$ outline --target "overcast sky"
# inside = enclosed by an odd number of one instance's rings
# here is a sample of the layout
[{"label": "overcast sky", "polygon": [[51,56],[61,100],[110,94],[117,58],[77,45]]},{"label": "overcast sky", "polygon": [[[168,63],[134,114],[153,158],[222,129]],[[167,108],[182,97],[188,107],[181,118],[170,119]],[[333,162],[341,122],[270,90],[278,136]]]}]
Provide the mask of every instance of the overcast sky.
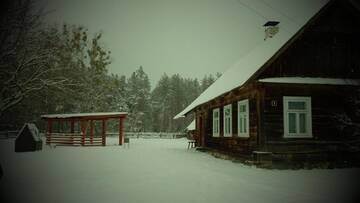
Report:
[{"label": "overcast sky", "polygon": [[[111,72],[128,76],[141,65],[149,76],[153,87],[164,72],[169,75],[178,73],[186,77],[193,77],[202,78],[205,74],[223,72],[254,46],[256,42],[263,38],[263,33],[257,34],[266,20],[261,15],[246,7],[246,1],[234,0],[101,0],[42,0],[41,5],[47,10],[53,11],[47,16],[47,23],[63,23],[84,25],[92,32],[102,32],[104,45],[112,52],[112,63],[109,68]],[[257,16],[257,22],[249,21],[248,16]]]},{"label": "overcast sky", "polygon": [[85,26],[92,32],[102,32],[104,45],[112,52],[112,63],[109,71],[128,76],[141,65],[149,76],[153,86],[164,72],[170,75],[178,73],[186,77],[196,77],[201,78],[204,74],[222,72],[238,60],[253,44],[251,37],[251,27],[257,29],[263,25],[250,25],[244,17],[248,15],[249,10],[244,8],[237,0],[101,0],[43,0],[42,6],[51,11],[47,18],[48,23],[59,23],[80,24]]}]

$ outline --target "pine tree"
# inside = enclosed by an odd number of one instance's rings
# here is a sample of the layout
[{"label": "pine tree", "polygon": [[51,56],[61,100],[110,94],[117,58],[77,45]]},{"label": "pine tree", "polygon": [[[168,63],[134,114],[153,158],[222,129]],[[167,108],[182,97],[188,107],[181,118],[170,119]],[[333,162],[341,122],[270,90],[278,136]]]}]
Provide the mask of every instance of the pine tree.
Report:
[{"label": "pine tree", "polygon": [[157,85],[152,92],[151,96],[152,106],[152,114],[153,130],[157,132],[166,131],[169,125],[170,110],[171,106],[169,98],[170,97],[169,90],[170,82],[170,78],[165,74],[164,73],[158,82]]},{"label": "pine tree", "polygon": [[129,115],[128,119],[129,127],[131,131],[140,132],[146,131],[151,129],[151,119],[150,96],[150,83],[148,77],[141,66],[135,72],[134,71],[129,79],[128,77],[127,88],[127,104],[129,111]]}]

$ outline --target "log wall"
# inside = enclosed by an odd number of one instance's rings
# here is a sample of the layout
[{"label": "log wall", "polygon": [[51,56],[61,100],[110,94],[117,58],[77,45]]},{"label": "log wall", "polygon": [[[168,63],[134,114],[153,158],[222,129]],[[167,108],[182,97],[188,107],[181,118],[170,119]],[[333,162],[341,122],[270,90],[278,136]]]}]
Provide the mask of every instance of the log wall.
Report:
[{"label": "log wall", "polygon": [[[237,152],[243,152],[247,153],[252,151],[257,148],[258,138],[259,129],[258,128],[259,118],[258,111],[258,99],[260,96],[260,89],[256,85],[252,84],[245,87],[237,89],[233,91],[228,94],[222,96],[197,108],[196,113],[197,123],[200,121],[199,117],[202,117],[203,125],[203,132],[200,132],[199,127],[197,133],[201,135],[204,139],[204,145],[208,147]],[[238,137],[237,119],[237,102],[245,99],[249,99],[249,138]],[[224,132],[224,128],[223,124],[224,120],[223,113],[223,107],[228,104],[232,104],[232,137],[224,137],[223,132]],[[220,111],[220,137],[212,137],[212,110],[219,107]]]},{"label": "log wall", "polygon": [[[265,137],[266,141],[265,145],[261,148],[272,151],[302,151],[302,149],[311,150],[324,146],[326,148],[330,146],[342,144],[352,139],[351,136],[351,132],[347,129],[341,127],[343,126],[338,120],[336,116],[342,113],[347,113],[351,114],[352,109],[349,105],[350,98],[356,93],[356,88],[349,86],[319,85],[280,84],[265,84],[264,109],[262,126],[264,130],[262,137]],[[312,138],[284,138],[283,113],[283,96],[302,96],[311,97],[312,111]],[[272,105],[275,101],[276,106]]]}]

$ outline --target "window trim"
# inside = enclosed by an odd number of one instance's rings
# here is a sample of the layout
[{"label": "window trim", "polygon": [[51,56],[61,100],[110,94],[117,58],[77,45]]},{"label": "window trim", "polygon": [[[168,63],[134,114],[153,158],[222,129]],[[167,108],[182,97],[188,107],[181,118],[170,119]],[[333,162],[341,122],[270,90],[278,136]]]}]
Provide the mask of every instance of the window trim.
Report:
[{"label": "window trim", "polygon": [[[245,100],[238,101],[238,105],[237,108],[238,112],[237,116],[238,120],[237,121],[238,137],[243,137],[248,138],[250,135],[249,130],[249,100],[247,99],[243,99]],[[240,115],[244,115],[245,113],[246,119],[246,131],[245,133],[241,133],[240,131],[240,127],[239,123],[240,119]],[[246,107],[246,112],[240,112],[240,107],[241,105],[245,105]]]},{"label": "window trim", "polygon": [[[219,137],[220,135],[220,108],[214,108],[212,112],[213,112],[212,121],[212,137]],[[214,121],[215,123],[214,119],[215,121],[214,115],[216,111],[218,114],[217,122],[218,128],[218,130],[216,134],[214,131]]]},{"label": "window trim", "polygon": [[[312,132],[312,114],[311,97],[289,96],[283,96],[283,117],[284,123],[283,121],[284,128],[283,126],[284,133],[283,137],[286,138],[311,138],[313,137]],[[306,133],[298,133],[300,132],[294,133],[289,133],[289,127],[288,129],[289,121],[288,112],[295,112],[298,116],[299,112],[305,112],[306,114]],[[298,101],[305,102],[306,106],[306,110],[289,110],[288,105],[289,101],[290,103],[292,101]],[[298,129],[300,125],[298,119],[296,125]]]},{"label": "window trim", "polygon": [[[229,105],[225,105],[223,108],[223,136],[226,137],[232,137],[232,104],[227,104]],[[225,133],[225,128],[226,118],[225,113],[226,109],[230,109],[230,133],[228,134]]]}]

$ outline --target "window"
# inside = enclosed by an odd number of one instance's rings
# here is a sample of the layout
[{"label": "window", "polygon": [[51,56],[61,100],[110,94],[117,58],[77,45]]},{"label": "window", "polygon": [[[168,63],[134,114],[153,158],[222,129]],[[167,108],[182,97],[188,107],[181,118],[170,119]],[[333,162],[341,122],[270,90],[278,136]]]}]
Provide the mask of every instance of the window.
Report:
[{"label": "window", "polygon": [[283,97],[284,107],[284,137],[289,138],[295,138],[312,137],[312,126],[311,103],[311,97]]},{"label": "window", "polygon": [[239,103],[238,104],[238,124],[237,122],[238,128],[238,136],[241,137],[249,137],[249,103],[248,99],[237,102]]},{"label": "window", "polygon": [[213,137],[219,137],[219,133],[220,129],[219,131],[220,121],[220,115],[219,108],[215,108],[217,109],[213,109],[213,118],[212,133]]},{"label": "window", "polygon": [[224,117],[223,115],[224,119],[224,137],[231,137],[232,135],[232,105],[230,104],[225,106],[224,107]]}]

